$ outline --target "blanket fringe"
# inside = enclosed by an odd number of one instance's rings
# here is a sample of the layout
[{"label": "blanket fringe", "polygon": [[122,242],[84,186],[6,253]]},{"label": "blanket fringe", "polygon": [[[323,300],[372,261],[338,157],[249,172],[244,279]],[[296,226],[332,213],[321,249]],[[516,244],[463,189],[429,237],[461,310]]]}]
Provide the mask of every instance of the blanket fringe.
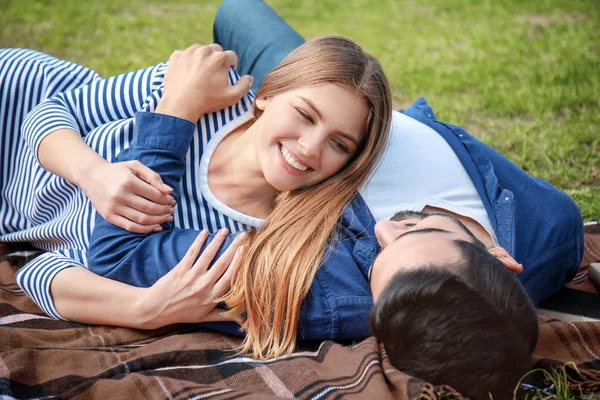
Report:
[{"label": "blanket fringe", "polygon": [[423,388],[420,395],[419,400],[437,400],[441,398],[445,400],[469,400],[469,398],[464,396],[457,391],[449,385],[442,385],[434,386],[430,384],[426,384]]},{"label": "blanket fringe", "polygon": [[569,384],[570,389],[575,390],[581,389],[585,394],[592,393],[597,393],[600,389],[600,370],[582,369],[578,368],[576,372],[578,371],[578,377],[571,376],[577,374],[568,374],[567,376]]}]

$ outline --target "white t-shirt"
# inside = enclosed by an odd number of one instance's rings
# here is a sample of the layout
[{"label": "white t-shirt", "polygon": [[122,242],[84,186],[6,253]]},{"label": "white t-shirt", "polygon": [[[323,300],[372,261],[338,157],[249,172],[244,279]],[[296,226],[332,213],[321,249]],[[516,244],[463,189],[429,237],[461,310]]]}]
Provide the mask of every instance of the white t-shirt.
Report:
[{"label": "white t-shirt", "polygon": [[399,112],[393,112],[390,142],[378,168],[360,192],[377,221],[390,219],[396,212],[406,210],[421,211],[427,206],[441,208],[473,219],[483,226],[492,237],[495,244],[499,243],[482,201],[464,167],[452,149],[442,136],[429,127]]}]

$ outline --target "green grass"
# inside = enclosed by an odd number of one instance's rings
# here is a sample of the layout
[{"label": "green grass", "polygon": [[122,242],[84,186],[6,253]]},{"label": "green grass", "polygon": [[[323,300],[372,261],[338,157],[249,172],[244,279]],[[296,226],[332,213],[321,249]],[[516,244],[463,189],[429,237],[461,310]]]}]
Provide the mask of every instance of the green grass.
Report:
[{"label": "green grass", "polygon": [[[532,175],[545,179],[571,195],[579,205],[586,220],[600,219],[600,40],[600,3],[596,0],[409,0],[267,0],[295,28],[306,38],[333,33],[351,37],[379,58],[391,81],[396,107],[406,107],[419,96],[425,96],[436,112],[438,119],[464,126],[473,134],[500,151]],[[106,77],[166,60],[172,51],[196,43],[212,42],[212,23],[219,1],[106,0],[97,2],[74,0],[0,0],[0,46],[32,48],[87,65]]]},{"label": "green grass", "polygon": [[542,374],[544,382],[546,386],[552,386],[551,394],[544,394],[541,390],[537,389],[535,393],[528,393],[524,396],[517,396],[518,389],[515,389],[515,394],[514,399],[522,398],[525,400],[570,400],[574,399],[591,400],[594,398],[594,394],[584,394],[581,385],[575,385],[578,389],[571,389],[569,380],[569,376],[574,374],[578,378],[582,377],[579,370],[574,362],[569,362],[560,367],[557,367],[552,371],[541,369],[534,369],[522,377],[517,388],[519,388],[520,383],[530,375],[537,373]]}]

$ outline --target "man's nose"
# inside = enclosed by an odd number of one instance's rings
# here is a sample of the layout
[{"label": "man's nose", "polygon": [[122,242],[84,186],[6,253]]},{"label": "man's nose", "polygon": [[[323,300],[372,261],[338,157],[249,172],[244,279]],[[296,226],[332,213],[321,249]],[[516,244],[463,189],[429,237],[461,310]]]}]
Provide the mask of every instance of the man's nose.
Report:
[{"label": "man's nose", "polygon": [[377,222],[374,229],[376,237],[381,247],[384,248],[390,243],[398,237],[403,229],[403,224],[400,224],[397,222],[387,220],[384,220]]}]

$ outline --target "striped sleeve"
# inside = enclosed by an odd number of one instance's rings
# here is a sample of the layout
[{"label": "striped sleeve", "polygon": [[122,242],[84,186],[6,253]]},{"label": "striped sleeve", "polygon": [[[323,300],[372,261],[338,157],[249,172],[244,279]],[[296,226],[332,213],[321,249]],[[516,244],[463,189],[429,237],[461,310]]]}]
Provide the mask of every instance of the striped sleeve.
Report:
[{"label": "striped sleeve", "polygon": [[136,111],[141,111],[150,94],[161,87],[167,67],[167,61],[155,66],[105,79],[95,81],[90,84],[73,90],[58,94],[42,102],[29,113],[22,124],[22,133],[31,151],[37,157],[38,146],[46,136],[59,129],[70,129],[78,132],[83,138],[93,129],[103,124],[114,121],[133,117]]},{"label": "striped sleeve", "polygon": [[48,315],[54,318],[65,320],[57,311],[50,294],[50,285],[53,278],[62,270],[72,267],[85,267],[85,255],[83,251],[79,250],[62,250],[58,251],[44,253],[28,263],[19,270],[16,275],[16,282],[31,299]]}]

